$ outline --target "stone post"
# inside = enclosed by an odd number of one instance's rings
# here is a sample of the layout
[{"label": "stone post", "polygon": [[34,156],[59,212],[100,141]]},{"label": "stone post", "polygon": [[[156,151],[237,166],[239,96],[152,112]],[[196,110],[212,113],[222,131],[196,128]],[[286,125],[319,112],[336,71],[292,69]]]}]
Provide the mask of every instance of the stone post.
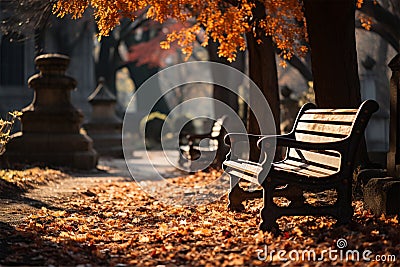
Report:
[{"label": "stone post", "polygon": [[363,191],[364,200],[368,207],[372,210],[375,215],[388,214],[394,214],[400,216],[400,181],[399,177],[400,165],[400,145],[399,118],[398,113],[400,110],[399,92],[400,88],[399,80],[400,74],[400,53],[393,58],[389,64],[389,66],[392,71],[392,76],[390,80],[390,115],[389,138],[389,151],[387,155],[387,175],[385,172],[373,171],[364,174],[360,173],[359,176],[360,180],[365,180],[365,184]]},{"label": "stone post", "polygon": [[398,114],[400,111],[399,104],[400,106],[399,96],[400,86],[399,82],[400,70],[400,54],[398,54],[389,62],[389,67],[392,71],[392,75],[390,81],[390,115],[389,138],[389,151],[387,155],[387,169],[389,176],[400,178],[400,168],[400,143],[399,118]]},{"label": "stone post", "polygon": [[[373,162],[376,162],[382,165],[382,167],[386,165],[387,154],[389,143],[389,115],[382,106],[371,118],[365,132],[365,137],[367,145],[369,157]],[[377,76],[374,69],[376,62],[373,58],[368,55],[361,63],[365,70],[361,76],[360,74],[361,94],[362,100],[372,99],[378,101],[379,101],[377,94],[378,90],[377,85]]]},{"label": "stone post", "polygon": [[69,57],[58,54],[46,54],[36,57],[35,62],[40,73],[33,75],[28,81],[28,86],[34,90],[34,98],[32,103],[22,110],[23,114],[21,118],[22,127],[22,131],[14,135],[8,144],[5,156],[9,162],[43,163],[47,165],[64,166],[79,169],[91,169],[96,167],[98,158],[97,153],[92,147],[92,140],[86,135],[80,133],[80,128],[83,118],[82,113],[76,109],[71,103],[71,91],[76,88],[77,83],[73,78],[65,75],[69,62]]},{"label": "stone post", "polygon": [[83,126],[87,133],[93,140],[95,149],[101,156],[123,157],[122,140],[122,121],[117,117],[115,112],[116,98],[106,86],[104,78],[102,77],[98,80],[98,85],[93,93],[87,98],[92,107],[92,115],[90,121]]}]

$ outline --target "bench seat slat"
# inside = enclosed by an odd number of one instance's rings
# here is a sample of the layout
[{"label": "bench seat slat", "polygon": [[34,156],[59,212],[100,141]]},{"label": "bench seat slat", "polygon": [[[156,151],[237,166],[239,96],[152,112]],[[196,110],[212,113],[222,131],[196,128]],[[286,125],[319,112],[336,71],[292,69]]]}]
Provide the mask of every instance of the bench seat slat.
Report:
[{"label": "bench seat slat", "polygon": [[230,170],[229,172],[228,170],[228,174],[239,177],[240,178],[256,184],[259,184],[258,178],[256,177],[245,174],[245,173],[234,170]]},{"label": "bench seat slat", "polygon": [[256,175],[257,175],[262,171],[262,167],[257,165],[245,162],[240,162],[228,160],[229,161],[224,161],[224,165],[225,165],[232,168],[237,169],[241,171]]},{"label": "bench seat slat", "polygon": [[296,170],[308,170],[312,172],[319,173],[322,175],[326,176],[331,175],[337,172],[337,170],[328,169],[321,166],[316,166],[311,164],[299,162],[294,160],[288,159],[285,160],[279,163],[274,163],[274,168],[276,164],[277,165],[282,168]]},{"label": "bench seat slat", "polygon": [[273,166],[274,170],[288,172],[298,174],[309,177],[313,177],[320,178],[335,174],[337,172],[332,170],[321,168],[311,165],[289,160],[285,160],[284,162],[278,163],[273,164]]},{"label": "bench seat slat", "polygon": [[328,154],[310,151],[291,148],[288,153],[288,157],[292,159],[297,159],[297,161],[301,161],[314,162],[330,167],[330,169],[336,169],[336,170],[340,168],[341,160],[340,154],[336,152],[337,153],[333,152]]}]

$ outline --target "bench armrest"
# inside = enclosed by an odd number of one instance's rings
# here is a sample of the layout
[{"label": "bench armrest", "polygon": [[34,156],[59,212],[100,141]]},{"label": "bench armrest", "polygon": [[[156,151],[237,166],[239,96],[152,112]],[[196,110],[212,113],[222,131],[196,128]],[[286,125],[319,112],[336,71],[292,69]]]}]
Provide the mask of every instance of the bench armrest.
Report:
[{"label": "bench armrest", "polygon": [[[242,158],[244,152],[245,155],[251,155],[248,153],[251,153],[251,149],[255,149],[259,148],[259,146],[257,147],[258,142],[262,139],[268,137],[273,137],[277,135],[257,135],[241,133],[231,133],[226,135],[225,136],[225,142],[229,147],[230,145],[230,152],[228,155],[227,159],[238,159]],[[268,150],[269,154],[273,154],[276,152],[274,151]],[[288,135],[283,135],[281,136],[289,137],[292,135],[290,134],[286,134]],[[240,146],[239,143],[245,143],[245,146]]]},{"label": "bench armrest", "polygon": [[265,136],[263,135],[257,135],[242,133],[230,133],[225,135],[224,140],[225,144],[229,145],[230,147],[232,143],[248,141],[250,142],[253,141],[257,141],[261,138]]},{"label": "bench armrest", "polygon": [[331,142],[315,143],[311,142],[299,141],[293,138],[289,138],[286,136],[279,135],[277,136],[267,136],[262,138],[256,143],[259,148],[263,147],[266,148],[270,148],[272,143],[276,142],[276,146],[295,148],[299,149],[312,150],[332,150],[337,151],[341,153],[343,152],[343,148],[348,145],[348,138],[338,141]]}]

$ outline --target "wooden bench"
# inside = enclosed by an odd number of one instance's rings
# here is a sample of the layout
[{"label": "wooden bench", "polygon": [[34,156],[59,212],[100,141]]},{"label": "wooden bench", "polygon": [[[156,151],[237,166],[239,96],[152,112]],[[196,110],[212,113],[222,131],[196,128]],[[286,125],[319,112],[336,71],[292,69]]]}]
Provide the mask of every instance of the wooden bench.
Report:
[{"label": "wooden bench", "polygon": [[211,167],[219,169],[228,151],[224,143],[224,136],[226,133],[223,127],[224,123],[226,123],[227,117],[223,116],[214,122],[209,132],[204,134],[190,134],[182,133],[179,138],[179,151],[180,153],[178,162],[180,166],[185,167],[193,171],[201,170],[209,166],[207,162],[211,163]]},{"label": "wooden bench", "polygon": [[[276,136],[261,136],[241,134],[228,134],[225,138],[225,142],[232,148],[223,164],[224,171],[230,175],[231,183],[231,189],[229,193],[229,208],[233,210],[240,210],[244,208],[242,201],[259,197],[263,197],[264,206],[261,212],[261,220],[260,229],[264,231],[269,230],[279,231],[276,220],[282,216],[305,215],[330,215],[337,219],[338,224],[348,223],[351,219],[353,214],[352,201],[352,178],[356,154],[359,144],[371,115],[378,110],[378,104],[372,100],[367,100],[357,109],[317,109],[315,105],[309,103],[304,105],[299,112],[292,130],[289,134]],[[241,159],[241,155],[236,155],[235,148],[241,142],[256,142],[261,151],[260,163]],[[327,192],[327,190],[337,195],[334,203],[318,206],[308,203],[305,194]],[[285,159],[277,162],[272,162],[274,146],[287,147]],[[250,192],[242,189],[238,182],[242,179],[260,185],[263,189]],[[276,197],[284,197],[288,200],[289,204],[285,206],[278,203]]]}]

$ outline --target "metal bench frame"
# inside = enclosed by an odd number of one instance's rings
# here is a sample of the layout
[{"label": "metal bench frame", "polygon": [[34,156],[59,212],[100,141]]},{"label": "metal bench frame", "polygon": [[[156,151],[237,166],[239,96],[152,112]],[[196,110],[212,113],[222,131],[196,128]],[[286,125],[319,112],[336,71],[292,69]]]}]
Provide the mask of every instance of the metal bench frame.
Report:
[{"label": "metal bench frame", "polygon": [[[223,164],[224,170],[230,175],[231,183],[231,189],[229,193],[229,209],[240,211],[244,209],[243,201],[259,197],[263,197],[264,206],[261,211],[261,218],[260,229],[264,231],[279,231],[276,220],[282,216],[305,215],[330,215],[337,219],[338,224],[348,223],[353,216],[352,199],[352,179],[356,154],[359,144],[371,115],[378,110],[378,104],[372,100],[367,100],[357,109],[317,109],[315,105],[310,103],[304,105],[299,112],[292,130],[288,135],[269,136],[238,134],[229,134],[225,136],[225,142],[232,148]],[[241,159],[232,152],[237,143],[246,140],[250,142],[256,142],[263,154],[269,152],[274,145],[288,148],[285,159],[273,163],[268,173],[266,173],[268,161],[257,163]],[[307,204],[303,195],[304,191],[321,192],[329,189],[335,189],[337,193],[337,199],[335,204],[317,207]],[[238,182],[242,179],[261,185],[263,189],[251,192],[243,190]],[[282,207],[274,204],[273,197],[283,196],[291,202],[288,207]],[[292,158],[294,151],[299,155],[315,155],[312,159],[306,158]],[[331,168],[332,163],[337,164],[337,169]],[[326,125],[337,125],[332,127]],[[331,163],[329,157],[333,158]],[[341,128],[346,130],[341,132]],[[264,154],[264,158],[269,156]],[[337,128],[338,132],[333,131]]]}]

